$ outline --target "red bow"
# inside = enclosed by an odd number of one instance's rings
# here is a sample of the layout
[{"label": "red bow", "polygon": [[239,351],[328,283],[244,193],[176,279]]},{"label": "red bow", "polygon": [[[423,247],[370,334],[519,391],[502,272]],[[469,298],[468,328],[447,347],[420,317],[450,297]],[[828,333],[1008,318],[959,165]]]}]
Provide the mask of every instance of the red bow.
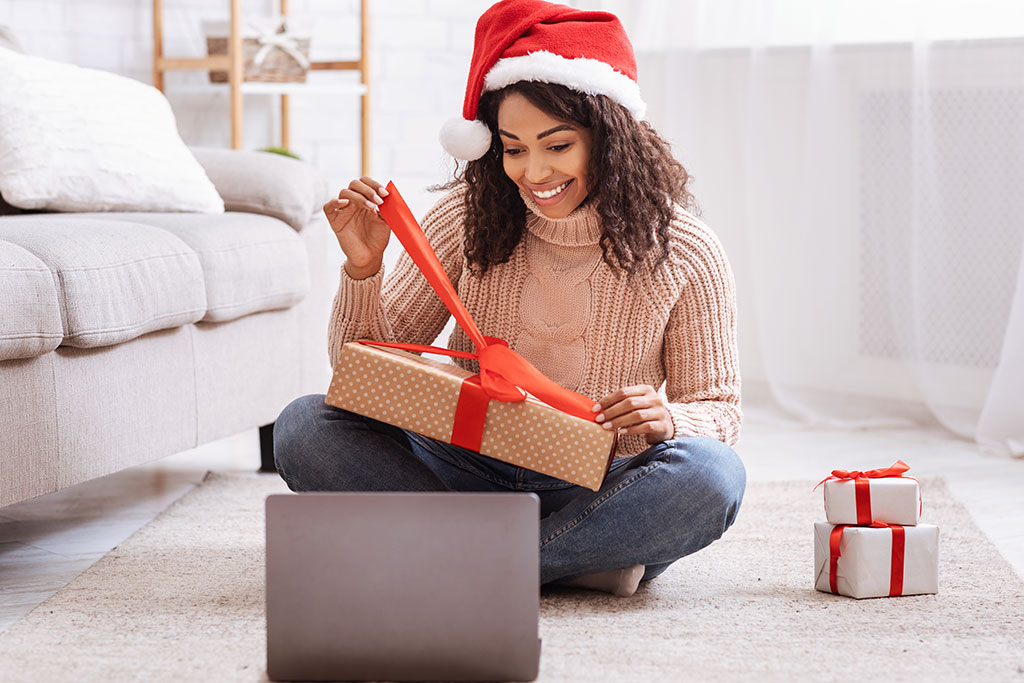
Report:
[{"label": "red bow", "polygon": [[911,468],[901,460],[899,460],[891,466],[886,468],[864,471],[857,471],[833,470],[831,474],[816,485],[815,489],[831,479],[864,479],[879,478],[902,477],[903,473]]}]

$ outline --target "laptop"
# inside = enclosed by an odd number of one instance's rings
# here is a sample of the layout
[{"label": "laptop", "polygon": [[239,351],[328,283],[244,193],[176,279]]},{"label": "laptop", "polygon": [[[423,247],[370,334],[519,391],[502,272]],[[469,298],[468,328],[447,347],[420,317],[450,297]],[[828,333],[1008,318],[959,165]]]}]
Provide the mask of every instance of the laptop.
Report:
[{"label": "laptop", "polygon": [[266,576],[267,672],[270,680],[437,681],[533,681],[539,671],[539,498],[531,493],[423,492],[340,492],[269,495],[266,501]]}]

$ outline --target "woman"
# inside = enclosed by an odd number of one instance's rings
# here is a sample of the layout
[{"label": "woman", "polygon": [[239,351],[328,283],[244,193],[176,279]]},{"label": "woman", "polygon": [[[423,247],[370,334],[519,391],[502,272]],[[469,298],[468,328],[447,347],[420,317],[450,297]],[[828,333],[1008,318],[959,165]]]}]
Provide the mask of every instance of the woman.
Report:
[{"label": "woman", "polygon": [[[556,383],[595,399],[596,421],[620,434],[618,455],[600,491],[595,492],[323,404],[323,395],[301,397],[283,411],[275,426],[275,452],[280,473],[293,490],[533,491],[541,498],[541,581],[629,595],[674,562],[719,538],[735,519],[745,487],[744,466],[731,447],[738,439],[740,420],[734,283],[720,242],[692,213],[687,173],[643,117],[632,48],[615,16],[529,0],[506,0],[490,8],[479,20],[462,120],[441,134],[445,147],[466,163],[421,224],[460,297],[484,334],[502,338]],[[429,344],[443,329],[449,313],[405,253],[385,282],[383,256],[391,232],[375,211],[387,192],[376,179],[357,179],[323,207],[346,258],[328,332],[332,365],[343,344],[356,338]],[[473,351],[465,332],[455,329],[448,348]],[[475,361],[455,361],[476,373]]]}]

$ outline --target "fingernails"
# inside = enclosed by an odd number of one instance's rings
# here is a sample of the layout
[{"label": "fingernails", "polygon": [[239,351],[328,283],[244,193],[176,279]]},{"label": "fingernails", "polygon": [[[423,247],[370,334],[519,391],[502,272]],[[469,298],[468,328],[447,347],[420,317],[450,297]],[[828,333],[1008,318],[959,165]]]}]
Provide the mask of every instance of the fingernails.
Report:
[{"label": "fingernails", "polygon": [[366,200],[365,203],[369,209],[376,209],[377,205],[373,202],[369,200]]},{"label": "fingernails", "polygon": [[610,423],[606,423],[602,425],[603,428],[607,430],[611,430],[612,428],[612,424]]},{"label": "fingernails", "polygon": [[388,192],[384,186],[380,186],[378,189],[378,192],[382,198],[388,196]]},{"label": "fingernails", "polygon": [[339,204],[342,208],[343,207],[347,206],[349,204],[350,200],[346,198],[347,199],[343,199],[339,200]]},{"label": "fingernails", "polygon": [[596,419],[597,422],[602,422],[605,420],[605,416],[602,412],[601,414],[597,415],[595,419]]},{"label": "fingernails", "polygon": [[602,408],[600,404],[596,404],[592,407],[592,411],[597,412],[601,410]]}]

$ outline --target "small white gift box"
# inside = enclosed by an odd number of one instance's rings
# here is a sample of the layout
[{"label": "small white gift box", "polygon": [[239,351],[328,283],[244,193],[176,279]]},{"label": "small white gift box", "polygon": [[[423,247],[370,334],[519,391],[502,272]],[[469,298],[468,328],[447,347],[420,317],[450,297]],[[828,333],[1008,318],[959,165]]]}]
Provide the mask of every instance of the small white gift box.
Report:
[{"label": "small white gift box", "polygon": [[814,524],[815,548],[815,588],[820,591],[834,593],[856,598],[864,598],[938,593],[938,526],[921,523],[915,526],[880,525],[876,527],[837,525],[819,522]]},{"label": "small white gift box", "polygon": [[911,468],[901,459],[889,467],[866,471],[850,470],[835,470],[817,485],[824,485],[824,504],[827,521],[832,524],[844,524],[867,525],[877,522],[909,526],[918,524],[922,509],[922,502],[919,484],[916,479],[902,475]]},{"label": "small white gift box", "polygon": [[912,526],[918,524],[922,508],[921,492],[917,480],[909,477],[890,477],[867,479],[831,479],[824,483],[824,505],[827,521],[832,524],[868,524],[875,522]]}]

